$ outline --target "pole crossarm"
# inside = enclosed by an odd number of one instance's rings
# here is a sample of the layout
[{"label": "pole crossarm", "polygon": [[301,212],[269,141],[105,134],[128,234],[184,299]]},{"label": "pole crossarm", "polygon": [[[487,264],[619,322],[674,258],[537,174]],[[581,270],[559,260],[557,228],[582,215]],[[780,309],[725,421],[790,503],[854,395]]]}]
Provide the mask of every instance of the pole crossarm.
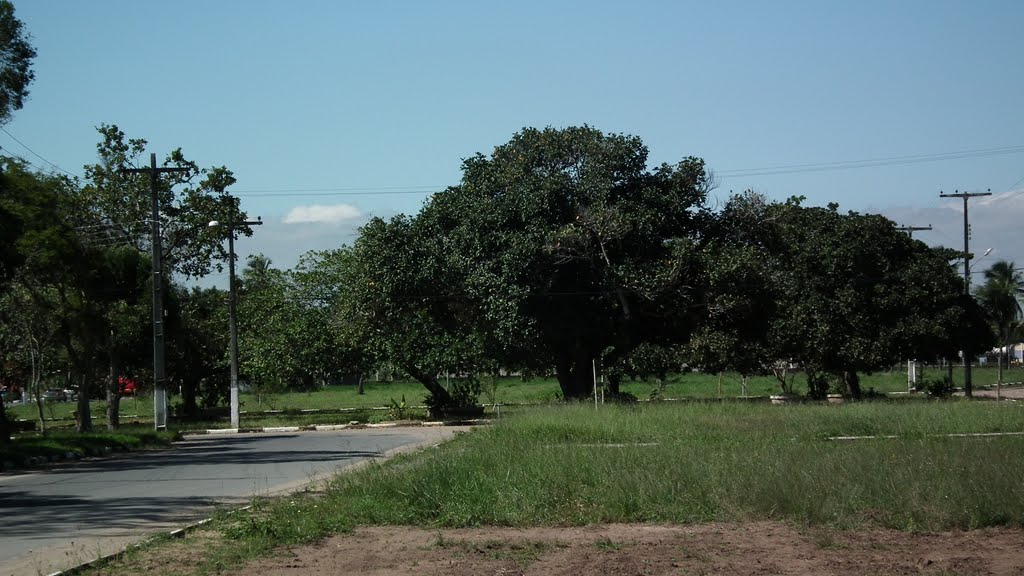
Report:
[{"label": "pole crossarm", "polygon": [[920,231],[929,231],[934,228],[930,224],[926,226],[896,226],[895,230],[908,232],[908,235],[912,236],[913,232]]}]

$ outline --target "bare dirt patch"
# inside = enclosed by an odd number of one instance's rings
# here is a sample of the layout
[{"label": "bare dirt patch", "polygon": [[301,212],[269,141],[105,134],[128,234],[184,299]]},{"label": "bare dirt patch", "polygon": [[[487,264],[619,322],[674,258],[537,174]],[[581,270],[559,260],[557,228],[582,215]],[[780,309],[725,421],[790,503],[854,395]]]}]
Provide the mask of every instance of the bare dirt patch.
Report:
[{"label": "bare dirt patch", "polygon": [[1024,386],[1016,385],[1006,386],[1004,385],[997,391],[996,387],[992,386],[973,390],[974,396],[979,397],[996,398],[998,394],[1002,399],[1014,401],[1020,401],[1024,400]]},{"label": "bare dirt patch", "polygon": [[1024,529],[986,529],[977,531],[918,534],[884,530],[838,532],[822,529],[801,529],[779,522],[751,522],[747,523],[682,526],[621,524],[570,528],[492,528],[430,530],[408,527],[369,527],[313,545],[286,549],[276,556],[251,563],[234,573],[264,576],[332,575],[336,574],[403,575],[581,575],[585,574],[620,575],[716,574],[727,575],[910,575],[914,574],[1024,576]]}]

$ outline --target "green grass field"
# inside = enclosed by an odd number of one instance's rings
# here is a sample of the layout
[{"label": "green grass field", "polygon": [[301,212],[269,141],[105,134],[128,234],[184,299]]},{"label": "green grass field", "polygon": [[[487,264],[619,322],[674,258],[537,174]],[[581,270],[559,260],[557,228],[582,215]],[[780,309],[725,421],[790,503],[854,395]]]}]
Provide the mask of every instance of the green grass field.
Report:
[{"label": "green grass field", "polygon": [[[957,433],[1024,432],[1024,409],[1018,406],[952,400],[914,403],[874,403],[778,406],[736,403],[655,404],[639,406],[557,406],[533,408],[440,446],[335,477],[321,496],[262,501],[248,516],[220,518],[218,528],[250,550],[312,540],[359,525],[410,525],[443,527],[565,525],[616,522],[688,523],[774,519],[843,529],[874,526],[920,531],[1024,525],[1024,492],[1018,488],[1024,473],[1024,436],[949,437]],[[829,440],[838,435],[893,435],[897,438],[850,441]]]},{"label": "green grass field", "polygon": [[[428,528],[490,526],[566,526],[616,522],[678,523],[687,524],[720,521],[776,520],[837,530],[879,527],[924,531],[1024,525],[1024,493],[1019,488],[1024,472],[1024,435],[950,437],[950,433],[1024,433],[1024,405],[952,399],[943,401],[773,405],[765,403],[709,402],[598,406],[582,404],[531,406],[438,446],[338,475],[313,492],[256,501],[250,510],[219,513],[190,550],[200,573],[221,572],[285,546],[310,542],[363,525],[410,525]],[[148,555],[141,551],[103,574],[134,573]],[[831,437],[872,435],[880,438],[841,442]]]}]

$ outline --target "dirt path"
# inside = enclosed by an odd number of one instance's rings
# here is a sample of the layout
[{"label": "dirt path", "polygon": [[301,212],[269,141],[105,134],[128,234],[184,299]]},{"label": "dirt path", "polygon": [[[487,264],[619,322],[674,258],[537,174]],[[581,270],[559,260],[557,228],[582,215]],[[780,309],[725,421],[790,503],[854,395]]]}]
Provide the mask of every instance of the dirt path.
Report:
[{"label": "dirt path", "polygon": [[[1004,399],[1019,401],[1024,400],[1024,386],[1016,385],[1012,386],[1002,386],[999,392],[1000,397]],[[977,396],[994,398],[998,395],[995,386],[991,387],[981,388],[973,390],[973,395]]]},{"label": "dirt path", "polygon": [[403,527],[361,528],[351,535],[335,537],[318,544],[287,550],[273,558],[256,561],[235,573],[252,576],[324,576],[330,574],[409,575],[590,575],[759,575],[778,574],[796,576],[901,574],[1023,576],[1024,572],[1024,529],[999,529],[918,535],[892,531],[837,533],[818,529],[800,530],[774,521],[736,524],[708,524],[696,526],[610,525],[575,528],[546,528],[524,529],[496,528],[433,530]]}]

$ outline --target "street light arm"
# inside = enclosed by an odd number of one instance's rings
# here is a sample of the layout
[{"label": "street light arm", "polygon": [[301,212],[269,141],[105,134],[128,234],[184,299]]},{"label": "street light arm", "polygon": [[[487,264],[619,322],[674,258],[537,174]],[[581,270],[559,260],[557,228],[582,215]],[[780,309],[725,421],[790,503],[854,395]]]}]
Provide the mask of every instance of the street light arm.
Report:
[{"label": "street light arm", "polygon": [[[237,227],[246,226],[254,226],[263,224],[262,220],[255,221],[248,221],[236,222],[231,225],[226,226],[233,230]],[[214,220],[208,223],[208,227],[212,228],[221,227],[222,223],[218,221]]]}]

